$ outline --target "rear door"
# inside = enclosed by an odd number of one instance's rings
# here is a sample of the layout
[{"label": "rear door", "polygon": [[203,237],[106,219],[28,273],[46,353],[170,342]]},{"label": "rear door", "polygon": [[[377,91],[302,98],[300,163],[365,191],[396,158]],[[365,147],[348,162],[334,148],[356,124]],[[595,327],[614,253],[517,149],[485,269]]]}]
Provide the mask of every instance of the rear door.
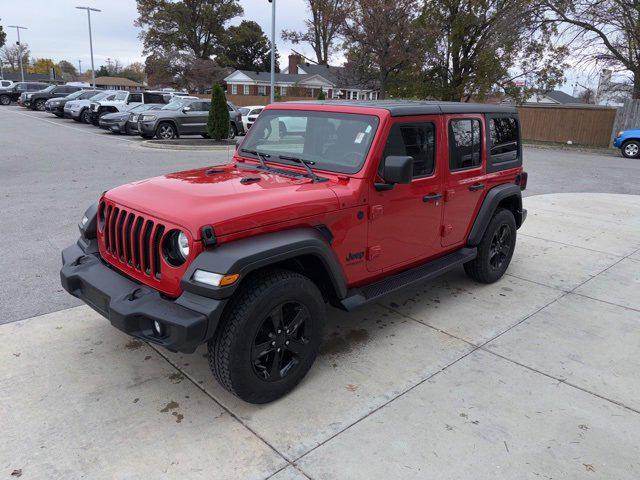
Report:
[{"label": "rear door", "polygon": [[207,133],[207,127],[208,119],[211,103],[208,101],[198,102],[197,118],[197,122],[194,127],[195,133],[199,134],[203,134]]},{"label": "rear door", "polygon": [[441,119],[437,116],[426,116],[422,117],[406,117],[394,119],[388,135],[381,161],[388,156],[412,156],[414,160],[413,180],[410,184],[396,185],[390,190],[379,191],[371,184],[368,236],[367,269],[372,272],[391,269],[438,254],[442,249],[440,242],[440,234],[442,211],[442,163],[435,160],[444,153],[443,135],[441,133]]},{"label": "rear door", "polygon": [[480,114],[469,114],[467,115],[451,115],[446,117],[448,133],[448,153],[449,159],[445,179],[445,196],[442,235],[442,245],[446,247],[463,244],[466,239],[486,191],[485,179],[486,165],[486,151],[484,143],[486,136],[484,116]]}]

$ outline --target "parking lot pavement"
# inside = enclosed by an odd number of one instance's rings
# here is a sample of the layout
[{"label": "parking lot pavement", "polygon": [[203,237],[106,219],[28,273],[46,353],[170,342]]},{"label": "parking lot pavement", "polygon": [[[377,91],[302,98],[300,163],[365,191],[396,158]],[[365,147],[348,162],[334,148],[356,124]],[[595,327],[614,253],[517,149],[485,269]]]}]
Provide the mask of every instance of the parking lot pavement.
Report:
[{"label": "parking lot pavement", "polygon": [[567,478],[636,479],[640,477],[640,392],[639,371],[640,311],[636,294],[640,288],[640,196],[597,194],[559,194],[530,197],[524,200],[529,211],[550,213],[523,226],[509,274],[493,286],[474,284],[459,271],[414,289],[402,291],[352,314],[330,309],[326,338],[318,361],[298,388],[281,400],[264,406],[247,405],[228,394],[211,379],[204,348],[193,355],[172,354],[128,338],[84,306],[0,326],[0,421],[2,425],[0,476],[19,469],[25,479],[55,478],[130,479],[156,478],[277,479],[467,478],[482,479]]},{"label": "parking lot pavement", "polygon": [[79,305],[77,301],[62,291],[59,283],[60,253],[62,248],[76,241],[78,234],[77,225],[87,207],[96,201],[103,191],[125,183],[175,171],[227,162],[230,157],[226,152],[168,151],[144,148],[137,137],[115,135],[91,126],[56,117],[46,112],[35,112],[16,106],[0,107],[0,223],[2,234],[16,245],[11,255],[0,255],[0,293],[0,324]]}]

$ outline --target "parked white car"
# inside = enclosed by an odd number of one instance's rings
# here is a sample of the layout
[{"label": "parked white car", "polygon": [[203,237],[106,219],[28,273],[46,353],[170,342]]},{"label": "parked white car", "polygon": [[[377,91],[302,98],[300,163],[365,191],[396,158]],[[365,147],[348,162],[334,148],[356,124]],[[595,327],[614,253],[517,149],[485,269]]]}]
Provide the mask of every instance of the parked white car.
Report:
[{"label": "parked white car", "polygon": [[79,122],[87,123],[91,123],[91,112],[90,107],[92,102],[96,102],[101,100],[110,101],[114,100],[118,92],[114,90],[109,91],[104,91],[97,94],[89,99],[71,101],[66,103],[64,107],[64,117],[72,119]]},{"label": "parked white car", "polygon": [[170,100],[167,95],[160,92],[151,91],[137,92],[132,92],[121,90],[116,93],[115,98],[111,99],[106,98],[101,100],[91,102],[91,122],[98,127],[101,116],[111,113],[125,112],[133,108],[138,105],[145,104],[167,104]]},{"label": "parked white car", "polygon": [[238,108],[242,116],[242,121],[245,131],[247,131],[255,121],[259,115],[265,107],[264,105],[260,105],[256,106],[249,106]]}]

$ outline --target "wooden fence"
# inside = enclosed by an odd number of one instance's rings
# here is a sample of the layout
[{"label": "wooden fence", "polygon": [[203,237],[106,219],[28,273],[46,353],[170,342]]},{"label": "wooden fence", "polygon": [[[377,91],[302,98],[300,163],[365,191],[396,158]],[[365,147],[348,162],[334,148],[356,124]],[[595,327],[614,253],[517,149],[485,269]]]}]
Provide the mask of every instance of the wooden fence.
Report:
[{"label": "wooden fence", "polygon": [[612,131],[612,140],[617,132],[627,129],[635,129],[640,128],[640,100],[634,100],[630,99],[625,101],[622,107],[618,109],[614,124]]},{"label": "wooden fence", "polygon": [[553,105],[549,106],[528,105],[518,107],[523,138],[529,140],[566,143],[570,141],[576,144],[605,147],[610,144],[616,113],[616,108],[587,105],[583,106],[568,106]]}]

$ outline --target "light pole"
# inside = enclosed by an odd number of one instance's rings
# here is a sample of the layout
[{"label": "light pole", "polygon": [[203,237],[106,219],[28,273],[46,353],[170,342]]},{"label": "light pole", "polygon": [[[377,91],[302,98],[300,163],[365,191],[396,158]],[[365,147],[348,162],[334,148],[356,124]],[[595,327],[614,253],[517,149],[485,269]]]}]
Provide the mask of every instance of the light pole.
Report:
[{"label": "light pole", "polygon": [[272,20],[271,43],[271,61],[270,84],[270,103],[274,103],[275,97],[275,51],[276,13],[276,0],[268,0],[272,5]]},{"label": "light pole", "polygon": [[89,7],[78,6],[75,8],[87,11],[88,19],[89,34],[90,46],[91,59],[92,77],[92,85],[95,89],[96,86],[95,81],[95,72],[93,52],[92,38],[91,19],[91,12],[101,12],[101,10]]},{"label": "light pole", "polygon": [[79,71],[79,75],[82,75],[82,62],[79,58],[78,63]]},{"label": "light pole", "polygon": [[8,26],[8,28],[16,28],[17,35],[17,39],[18,39],[17,43],[19,47],[19,53],[18,51],[20,69],[21,75],[21,81],[23,82],[25,81],[24,76],[23,64],[22,59],[22,46],[20,40],[20,30],[23,29],[27,30],[27,27],[17,26]]}]

